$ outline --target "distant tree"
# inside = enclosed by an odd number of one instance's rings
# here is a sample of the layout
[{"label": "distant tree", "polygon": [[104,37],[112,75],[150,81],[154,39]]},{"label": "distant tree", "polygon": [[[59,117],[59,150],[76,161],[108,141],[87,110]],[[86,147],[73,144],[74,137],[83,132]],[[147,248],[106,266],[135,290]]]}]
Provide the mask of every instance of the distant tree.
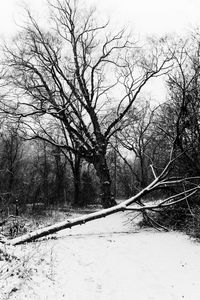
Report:
[{"label": "distant tree", "polygon": [[[78,206],[80,199],[81,174],[82,164],[83,160],[80,154],[79,150],[79,146],[77,142],[73,140],[64,127],[62,122],[55,123],[51,120],[48,124],[48,130],[39,124],[40,131],[42,135],[39,136],[39,139],[43,140],[44,142],[48,142],[54,149],[58,149],[56,151],[60,156],[64,156],[64,160],[66,160],[71,168],[73,181],[73,202],[72,200],[73,205]],[[30,139],[38,138],[38,133],[34,129],[35,136],[31,137]],[[64,145],[67,147],[60,147],[60,144]],[[58,162],[58,156],[57,158],[57,164]]]},{"label": "distant tree", "polygon": [[92,178],[90,174],[87,170],[84,170],[81,177],[81,189],[80,187],[81,193],[79,203],[79,205],[84,206],[94,203],[96,196],[95,188],[93,183]]},{"label": "distant tree", "polygon": [[127,115],[126,125],[122,131],[118,135],[118,140],[122,148],[129,151],[129,156],[131,156],[134,163],[131,164],[124,160],[129,169],[132,169],[132,173],[134,173],[135,181],[135,187],[140,189],[145,187],[148,183],[152,177],[150,166],[153,160],[153,147],[156,147],[156,144],[153,144],[155,133],[155,126],[154,122],[156,109],[152,109],[149,102],[142,103],[137,104]]},{"label": "distant tree", "polygon": [[55,183],[55,187],[54,200],[56,203],[66,203],[67,201],[67,197],[66,193],[67,189],[66,184],[66,170],[67,166],[65,157],[63,157],[63,155],[59,147],[54,147],[53,151],[52,149],[52,154],[54,158],[55,167],[54,168],[53,172],[55,175],[55,180],[54,178]]},{"label": "distant tree", "polygon": [[14,203],[19,200],[20,194],[20,181],[21,165],[21,161],[23,154],[23,145],[18,132],[18,126],[11,124],[5,123],[1,129],[0,138],[0,192],[2,203],[2,207],[6,207]]},{"label": "distant tree", "polygon": [[[119,171],[117,179],[117,194],[120,199],[126,198],[126,199],[130,197],[135,194],[138,190],[137,185],[136,187],[135,182],[136,182],[133,170],[134,169],[131,161],[128,162],[128,164],[124,161],[121,160],[119,166],[118,165]],[[130,168],[131,165],[131,170]]]}]

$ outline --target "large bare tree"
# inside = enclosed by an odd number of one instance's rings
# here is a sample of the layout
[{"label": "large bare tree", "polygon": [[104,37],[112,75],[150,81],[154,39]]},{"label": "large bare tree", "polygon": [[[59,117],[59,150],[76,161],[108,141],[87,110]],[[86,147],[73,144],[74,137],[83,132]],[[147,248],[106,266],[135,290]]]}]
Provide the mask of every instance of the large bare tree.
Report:
[{"label": "large bare tree", "polygon": [[[27,134],[31,138],[41,138],[49,141],[65,151],[70,150],[80,158],[93,164],[100,181],[102,203],[105,208],[114,205],[115,201],[111,194],[111,180],[106,159],[107,146],[110,139],[120,128],[125,119],[126,115],[139,95],[150,79],[166,71],[168,66],[169,58],[163,59],[162,49],[152,49],[147,53],[137,44],[132,42],[123,30],[110,34],[108,28],[108,24],[98,25],[94,10],[85,11],[77,1],[66,1],[56,0],[48,3],[51,13],[48,28],[40,25],[28,10],[28,19],[22,31],[12,40],[12,46],[8,45],[4,47],[5,58],[4,62],[7,69],[7,82],[13,87],[14,97],[14,102],[4,102],[6,109],[10,108],[16,117],[20,117],[27,129]],[[56,138],[52,133],[49,137],[47,124],[61,122],[66,134]],[[66,136],[68,141],[73,141],[74,147],[66,140]],[[113,114],[110,119],[110,110]]]}]

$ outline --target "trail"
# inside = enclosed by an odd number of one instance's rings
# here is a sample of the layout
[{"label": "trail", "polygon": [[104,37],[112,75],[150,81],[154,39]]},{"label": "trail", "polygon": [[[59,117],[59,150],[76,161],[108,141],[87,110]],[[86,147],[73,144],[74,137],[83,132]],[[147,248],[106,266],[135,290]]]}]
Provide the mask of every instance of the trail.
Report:
[{"label": "trail", "polygon": [[22,251],[26,254],[27,265],[33,269],[24,282],[20,286],[9,293],[9,299],[45,300],[58,300],[62,299],[73,300],[153,300],[174,300],[179,299],[200,300],[200,245],[182,234],[173,232],[166,233],[148,229],[139,229],[136,224],[130,225],[130,214],[119,213],[109,217],[67,230],[60,231],[54,239],[45,240],[17,247],[18,251]]}]

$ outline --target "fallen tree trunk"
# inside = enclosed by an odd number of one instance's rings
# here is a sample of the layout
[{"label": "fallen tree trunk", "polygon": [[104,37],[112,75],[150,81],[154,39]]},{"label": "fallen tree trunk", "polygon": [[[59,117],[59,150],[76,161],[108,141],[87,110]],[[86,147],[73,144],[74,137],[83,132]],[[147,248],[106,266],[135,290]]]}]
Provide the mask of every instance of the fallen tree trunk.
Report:
[{"label": "fallen tree trunk", "polygon": [[[137,211],[142,212],[150,210],[160,209],[167,206],[176,204],[177,203],[183,201],[196,193],[200,188],[199,184],[192,188],[163,200],[160,201],[153,205],[144,204],[141,200],[143,196],[144,196],[160,186],[163,186],[163,184],[174,184],[175,180],[171,180],[170,178],[166,179],[166,177],[168,174],[168,170],[172,162],[171,160],[169,163],[160,175],[154,179],[154,181],[141,191],[137,194],[129,199],[113,207],[101,210],[97,212],[91,213],[74,219],[63,221],[58,223],[26,234],[7,241],[7,244],[13,245],[17,245],[36,240],[37,239],[54,233],[61,230],[84,224],[93,220],[99,219],[121,211]],[[179,183],[187,180],[188,183],[189,178],[184,179],[179,179],[175,182]],[[135,205],[130,207],[131,204],[135,204]]]},{"label": "fallen tree trunk", "polygon": [[[40,229],[34,231],[13,239],[9,240],[7,243],[11,245],[18,245],[27,242],[29,242],[56,232],[65,229],[84,224],[87,222],[107,216],[121,211],[125,211],[128,206],[136,202],[142,197],[149,192],[150,189],[155,186],[158,182],[158,178],[156,178],[152,183],[136,195],[133,197],[113,207],[101,210],[97,212],[91,213],[74,219],[70,220],[63,221],[47,227]],[[139,204],[136,208],[136,211],[139,207]]]},{"label": "fallen tree trunk", "polygon": [[8,241],[9,244],[14,245],[23,244],[21,243],[29,242],[34,240],[48,235],[64,229],[71,228],[75,226],[84,224],[87,222],[104,217],[122,210],[122,207],[117,206],[109,209],[104,209],[98,212],[96,212],[76,218],[69,220],[63,221],[47,227],[40,229],[34,231],[21,236]]}]

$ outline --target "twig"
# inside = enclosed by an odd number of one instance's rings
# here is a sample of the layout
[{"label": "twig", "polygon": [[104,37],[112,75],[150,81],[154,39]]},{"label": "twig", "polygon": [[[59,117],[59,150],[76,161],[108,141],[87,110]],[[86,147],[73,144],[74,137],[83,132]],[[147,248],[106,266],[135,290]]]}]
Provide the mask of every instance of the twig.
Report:
[{"label": "twig", "polygon": [[154,168],[152,164],[150,164],[150,167],[152,171],[154,178],[155,180],[157,178]]}]

